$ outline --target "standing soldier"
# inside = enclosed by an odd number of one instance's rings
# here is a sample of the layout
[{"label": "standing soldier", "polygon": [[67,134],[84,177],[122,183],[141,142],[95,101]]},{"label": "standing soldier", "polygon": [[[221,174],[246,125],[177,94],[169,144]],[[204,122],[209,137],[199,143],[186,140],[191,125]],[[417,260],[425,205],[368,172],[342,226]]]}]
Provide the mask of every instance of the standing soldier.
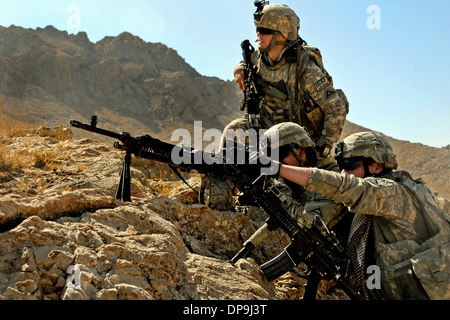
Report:
[{"label": "standing soldier", "polygon": [[[233,121],[226,126],[223,133],[222,142],[228,139],[234,139],[227,134],[232,133],[235,138],[240,131],[245,135],[248,129],[268,129],[274,125],[285,122],[294,122],[305,128],[314,142],[319,159],[318,168],[331,169],[337,165],[330,155],[330,150],[340,137],[348,110],[348,103],[343,91],[334,89],[332,78],[323,66],[320,52],[317,48],[309,47],[298,35],[300,20],[293,10],[287,6],[278,4],[265,5],[268,1],[256,1],[257,9],[254,15],[254,22],[257,28],[258,50],[253,52],[246,63],[242,62],[234,70],[234,77],[240,88],[245,91],[248,98],[246,84],[248,80],[248,72],[244,72],[249,64],[253,65],[256,74],[259,99],[257,103],[259,111],[256,117],[260,120],[260,124],[256,127],[249,126],[248,116]],[[200,202],[208,204],[212,208],[222,210],[232,209],[232,186],[206,176],[202,178]],[[245,137],[238,137],[241,143],[245,142]]]},{"label": "standing soldier", "polygon": [[[300,20],[293,10],[286,5],[272,4],[259,7],[254,16],[254,22],[256,26],[258,49],[251,55],[251,63],[256,67],[259,80],[257,85],[262,92],[260,106],[261,127],[267,129],[276,124],[289,121],[297,123],[306,128],[315,143],[319,158],[326,159],[319,162],[319,167],[332,160],[329,154],[333,145],[340,137],[348,110],[348,103],[342,91],[334,89],[332,78],[324,68],[319,50],[305,45],[304,41],[298,35]],[[234,77],[242,90],[246,90],[245,63],[240,63],[234,70]],[[244,119],[236,119],[225,128],[224,135],[227,129],[249,129]]]}]

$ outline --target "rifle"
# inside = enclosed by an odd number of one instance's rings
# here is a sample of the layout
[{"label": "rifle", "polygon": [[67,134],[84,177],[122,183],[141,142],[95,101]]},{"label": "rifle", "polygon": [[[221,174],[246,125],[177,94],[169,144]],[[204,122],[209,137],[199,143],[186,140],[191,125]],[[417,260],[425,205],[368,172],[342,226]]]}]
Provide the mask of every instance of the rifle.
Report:
[{"label": "rifle", "polygon": [[[243,193],[252,197],[255,203],[267,213],[269,217],[262,229],[258,230],[252,238],[260,236],[266,229],[273,230],[280,228],[290,236],[291,242],[278,256],[260,266],[268,281],[272,281],[287,272],[302,262],[308,265],[310,272],[304,296],[305,299],[314,299],[317,291],[317,287],[321,279],[334,279],[342,285],[345,292],[353,299],[362,299],[362,295],[354,290],[348,282],[342,275],[341,268],[343,260],[344,249],[333,233],[328,230],[322,220],[318,216],[314,221],[311,228],[300,226],[289,214],[284,205],[285,197],[270,180],[266,174],[260,174],[262,165],[267,165],[267,160],[256,162],[250,160],[253,155],[248,154],[248,149],[236,143],[232,143],[237,152],[233,152],[233,156],[239,154],[239,150],[244,149],[247,153],[249,164],[239,164],[235,158],[229,157],[229,149],[226,155],[210,153],[164,142],[148,135],[133,138],[128,132],[118,133],[96,127],[98,117],[92,116],[90,125],[74,120],[69,121],[71,126],[117,139],[113,147],[126,151],[124,158],[122,171],[115,198],[125,201],[131,201],[130,192],[130,169],[131,155],[167,164],[187,184],[177,169],[185,171],[196,170],[201,173],[211,173],[213,177],[223,180],[230,178]],[[251,243],[247,241],[243,248],[230,262],[235,262],[247,252]],[[179,163],[172,160],[174,154],[183,154],[187,161]]]},{"label": "rifle", "polygon": [[245,118],[247,122],[247,128],[257,130],[262,128],[262,121],[260,112],[263,101],[264,93],[282,100],[287,100],[289,95],[277,88],[272,84],[262,78],[257,74],[258,68],[251,62],[251,57],[255,50],[248,40],[244,40],[241,44],[243,54],[245,83],[244,98],[243,103],[241,107],[241,111],[245,111]]},{"label": "rifle", "polygon": [[[251,57],[255,50],[253,46],[251,45],[249,40],[244,40],[241,44],[243,59],[245,66],[244,71],[245,79],[244,102],[241,111],[245,111],[245,117],[247,121],[247,128],[250,129],[252,128],[256,130],[260,129],[262,126],[260,111],[260,104],[263,97],[261,87],[257,84],[260,78],[257,74],[257,67],[251,62]],[[262,11],[265,5],[269,4],[269,1],[261,0],[253,1],[256,8],[254,15],[254,19],[258,22],[262,16]]]},{"label": "rifle", "polygon": [[245,83],[244,100],[243,105],[241,109],[245,111],[245,118],[247,122],[247,127],[248,129],[252,128],[256,130],[261,128],[262,125],[260,111],[260,103],[262,99],[262,90],[258,83],[259,77],[257,74],[257,70],[256,66],[252,63],[251,58],[252,55],[255,50],[253,46],[251,45],[249,40],[244,40],[241,44],[243,59],[245,66],[244,71],[245,79]]},{"label": "rifle", "polygon": [[280,228],[291,238],[291,243],[276,257],[260,266],[267,280],[272,281],[291,270],[301,262],[305,263],[309,268],[308,282],[303,297],[306,301],[315,299],[320,279],[334,280],[338,282],[349,297],[356,300],[364,299],[363,295],[354,290],[353,286],[343,276],[343,258],[345,249],[338,241],[334,232],[330,232],[320,218],[316,215],[311,227],[301,226],[290,216],[284,205],[285,197],[271,181],[264,181],[265,187],[258,186],[258,181],[246,181],[241,184],[244,193],[251,194],[256,204],[266,212],[269,216],[265,224],[248,240],[244,243],[243,247],[229,262],[234,263],[247,253],[252,247],[263,240],[268,231]]}]

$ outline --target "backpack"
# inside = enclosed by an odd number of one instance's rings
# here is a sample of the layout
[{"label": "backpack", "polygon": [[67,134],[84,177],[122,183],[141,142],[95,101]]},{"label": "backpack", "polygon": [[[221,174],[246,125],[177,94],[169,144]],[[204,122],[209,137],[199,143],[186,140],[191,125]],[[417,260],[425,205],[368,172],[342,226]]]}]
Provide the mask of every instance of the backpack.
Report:
[{"label": "backpack", "polygon": [[[312,126],[316,134],[320,136],[324,125],[324,115],[322,110],[319,105],[315,104],[311,98],[304,92],[300,86],[296,83],[295,101],[299,101],[299,95],[302,100],[305,110],[306,115]],[[333,81],[332,76],[328,73],[323,64],[322,54],[318,48],[306,45],[302,45],[298,53],[297,64],[297,82],[298,82],[299,77],[305,70],[309,60],[313,61],[322,71],[331,85],[333,85]],[[344,92],[340,89],[336,89],[336,93],[346,108],[346,115],[349,111],[349,102]]]}]

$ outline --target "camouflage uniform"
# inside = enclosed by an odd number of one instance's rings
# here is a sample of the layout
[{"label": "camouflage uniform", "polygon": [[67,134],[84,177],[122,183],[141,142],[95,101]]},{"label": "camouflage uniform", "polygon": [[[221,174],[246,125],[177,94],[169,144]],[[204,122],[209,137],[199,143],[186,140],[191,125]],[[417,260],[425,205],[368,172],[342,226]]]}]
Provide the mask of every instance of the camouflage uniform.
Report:
[{"label": "camouflage uniform", "polygon": [[[303,46],[301,40],[298,36],[299,19],[293,10],[284,5],[273,4],[265,6],[261,13],[260,19],[255,19],[255,26],[276,30],[282,34],[290,41],[280,60],[272,66],[265,52],[255,51],[252,56],[252,63],[258,67],[258,73],[264,81],[263,89],[265,94],[261,108],[262,129],[268,129],[274,125],[285,122],[294,122],[305,128],[315,143],[317,150],[331,147],[340,137],[348,110],[348,102],[342,91],[334,89],[332,79],[322,65],[320,53],[317,49],[311,47]],[[233,205],[231,200],[232,194],[232,185],[207,177],[202,178],[201,191],[202,195],[200,201],[214,208],[222,210],[230,210]],[[248,144],[247,123],[245,117],[234,120],[225,127],[222,138],[223,143],[226,139],[229,131],[236,135],[239,142]],[[323,167],[331,165],[334,159],[324,152],[325,158],[320,161],[318,166]],[[245,67],[242,61],[235,69],[234,72]],[[239,137],[239,132],[243,134]]]},{"label": "camouflage uniform", "polygon": [[[432,191],[420,180],[413,180],[406,171],[391,171],[390,179],[371,177],[361,179],[351,175],[337,173],[313,168],[306,189],[307,190],[331,197],[338,202],[344,203],[355,216],[372,217],[375,261],[381,270],[382,276],[381,280],[384,293],[391,299],[450,299],[449,263],[450,259],[450,218],[440,208]],[[396,167],[395,155],[391,151],[385,152],[386,140],[382,140],[379,135],[371,133],[353,134],[345,139],[341,153],[344,158],[364,154],[389,167]],[[360,148],[362,139],[372,139],[372,146]],[[358,152],[351,154],[352,150],[358,150]]]},{"label": "camouflage uniform", "polygon": [[[331,146],[339,140],[344,125],[347,112],[347,108],[334,88],[331,81],[328,80],[322,69],[311,60],[308,61],[303,73],[298,76],[298,85],[303,89],[304,93],[303,97],[308,100],[305,102],[299,98],[297,102],[295,101],[296,67],[296,63],[287,63],[285,56],[276,66],[269,66],[264,62],[263,53],[256,52],[253,56],[258,67],[259,73],[263,79],[270,83],[273,87],[277,86],[282,87],[280,91],[285,90],[286,99],[282,99],[278,96],[265,95],[263,105],[261,109],[261,115],[263,128],[267,129],[276,124],[289,121],[295,122],[306,128],[317,145],[321,146],[326,145]],[[312,102],[316,107],[318,106],[323,114],[323,128],[320,132],[313,126],[304,106],[305,103]],[[247,125],[245,119],[237,119],[226,126],[224,133],[229,129],[240,129],[247,130]]]},{"label": "camouflage uniform", "polygon": [[[288,213],[296,220],[299,225],[304,225],[308,227],[311,227],[313,220],[318,215],[329,229],[334,228],[344,217],[348,211],[344,205],[335,201],[330,197],[321,195],[304,189],[299,189],[297,185],[293,185],[288,181],[281,178],[272,181],[286,198],[285,203]],[[339,240],[347,239],[346,235],[338,234],[341,236]],[[348,228],[343,229],[348,231]]]},{"label": "camouflage uniform", "polygon": [[[265,52],[255,51],[252,56],[252,63],[257,66],[259,74],[264,81],[263,87],[264,95],[261,113],[263,128],[267,129],[274,125],[282,122],[291,121],[299,124],[308,130],[308,132],[317,146],[331,146],[339,140],[348,110],[348,103],[342,91],[334,89],[332,79],[322,65],[320,53],[316,48],[302,45],[302,41],[298,36],[295,27],[299,24],[299,20],[293,11],[286,6],[274,4],[265,6],[263,10],[263,16],[260,21],[255,21],[255,25],[274,30],[279,30],[290,42],[287,46],[280,60],[274,64],[270,60]],[[224,131],[224,135],[227,129],[247,129],[245,119],[237,119],[229,124]],[[241,62],[234,70],[244,69],[245,65]]]}]

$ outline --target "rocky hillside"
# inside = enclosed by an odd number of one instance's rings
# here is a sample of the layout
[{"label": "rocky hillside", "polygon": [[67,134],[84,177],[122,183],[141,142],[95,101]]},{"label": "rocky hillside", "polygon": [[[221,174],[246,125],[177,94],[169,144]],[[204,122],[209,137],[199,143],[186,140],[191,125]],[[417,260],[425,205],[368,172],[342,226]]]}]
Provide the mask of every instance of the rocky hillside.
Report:
[{"label": "rocky hillside", "polygon": [[[197,198],[193,191],[171,174],[166,165],[133,158],[131,171],[132,181],[132,202],[122,203],[114,198],[122,162],[123,153],[104,143],[89,139],[73,140],[71,129],[57,129],[19,130],[11,137],[2,134],[0,153],[0,299],[42,299],[46,300],[111,299],[149,299],[156,300],[179,299],[186,300],[197,299],[298,299],[303,294],[305,281],[300,267],[269,284],[258,267],[279,253],[289,242],[285,234],[275,230],[263,246],[253,250],[246,259],[242,259],[233,266],[227,261],[240,249],[242,244],[264,223],[239,212],[215,211],[206,206],[197,204]],[[326,282],[321,283],[319,299],[347,299],[344,293]],[[194,173],[189,178],[189,183],[198,190],[199,176]],[[442,199],[442,206],[450,213],[450,202]]]},{"label": "rocky hillside", "polygon": [[[173,181],[166,166],[147,161],[133,160],[132,173],[132,203],[122,203],[114,199],[123,154],[109,145],[90,139],[72,140],[70,129],[62,133],[56,130],[23,131],[11,139],[3,136],[0,165],[0,299],[201,299],[298,299],[304,289],[300,270],[286,274],[270,284],[266,280],[257,265],[277,255],[287,243],[285,236],[275,231],[265,247],[256,249],[248,259],[242,259],[234,266],[227,261],[240,249],[242,244],[261,224],[240,213],[214,211],[205,206],[196,204],[196,195],[180,181]],[[323,285],[319,296],[324,299],[346,299],[345,295],[337,289],[326,293],[327,283]],[[198,188],[199,177],[194,175],[188,181]]]}]

